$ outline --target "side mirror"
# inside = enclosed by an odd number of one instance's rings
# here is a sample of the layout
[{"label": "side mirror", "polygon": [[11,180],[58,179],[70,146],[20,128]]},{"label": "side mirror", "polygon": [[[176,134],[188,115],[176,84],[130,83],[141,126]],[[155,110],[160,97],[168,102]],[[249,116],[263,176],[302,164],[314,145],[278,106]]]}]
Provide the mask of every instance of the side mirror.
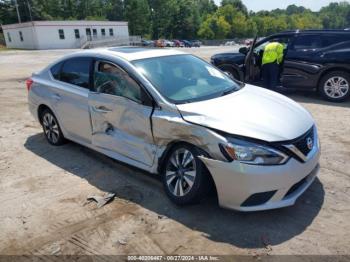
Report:
[{"label": "side mirror", "polygon": [[242,47],[239,49],[239,53],[241,53],[245,55],[248,53],[248,48],[246,47]]}]

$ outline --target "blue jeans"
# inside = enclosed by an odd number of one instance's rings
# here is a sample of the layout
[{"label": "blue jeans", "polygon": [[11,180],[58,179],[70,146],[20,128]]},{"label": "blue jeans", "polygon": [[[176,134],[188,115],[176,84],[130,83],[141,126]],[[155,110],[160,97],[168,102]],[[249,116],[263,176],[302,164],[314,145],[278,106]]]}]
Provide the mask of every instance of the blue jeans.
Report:
[{"label": "blue jeans", "polygon": [[279,74],[279,65],[275,62],[273,63],[266,64],[262,66],[262,70],[263,86],[268,89],[275,90],[277,86],[278,82]]}]

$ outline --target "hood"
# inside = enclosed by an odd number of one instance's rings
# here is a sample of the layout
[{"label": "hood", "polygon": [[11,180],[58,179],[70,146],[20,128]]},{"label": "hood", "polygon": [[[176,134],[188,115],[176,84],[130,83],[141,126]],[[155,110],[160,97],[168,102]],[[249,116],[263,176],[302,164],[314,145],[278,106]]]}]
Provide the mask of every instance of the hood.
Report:
[{"label": "hood", "polygon": [[245,87],[238,91],[222,97],[193,103],[177,105],[180,112],[186,121],[222,131],[230,134],[243,136],[262,140],[270,142],[285,141],[294,139],[304,134],[313,126],[314,122],[310,113],[297,103],[290,99],[277,93],[258,87],[250,85],[246,85]]},{"label": "hood", "polygon": [[211,59],[222,59],[220,58],[229,59],[227,58],[234,59],[238,59],[242,60],[242,59],[244,60],[245,59],[245,55],[244,55],[240,53],[218,53],[220,54],[216,54],[211,57]]},{"label": "hood", "polygon": [[220,53],[213,55],[213,57],[222,56],[239,56],[244,57],[246,56],[242,54],[237,52],[237,53],[232,52],[229,52],[225,53]]},{"label": "hood", "polygon": [[211,57],[211,61],[217,64],[223,63],[228,61],[231,62],[238,64],[243,64],[246,56],[240,53],[221,53],[219,54],[214,55]]}]

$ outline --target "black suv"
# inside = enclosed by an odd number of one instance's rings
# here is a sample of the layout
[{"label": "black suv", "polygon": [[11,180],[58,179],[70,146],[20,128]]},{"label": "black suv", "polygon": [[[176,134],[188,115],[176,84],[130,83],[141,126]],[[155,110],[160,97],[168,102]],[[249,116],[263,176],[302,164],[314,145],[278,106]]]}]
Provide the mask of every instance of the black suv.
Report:
[{"label": "black suv", "polygon": [[283,43],[285,47],[284,54],[284,60],[281,66],[280,79],[281,88],[317,90],[322,94],[325,99],[336,102],[344,101],[350,94],[350,30],[322,30],[288,31],[276,34],[265,38],[259,41],[255,39],[251,46],[252,48],[243,47],[239,49],[239,53],[223,53],[212,56],[211,63],[240,81],[251,83],[257,85],[261,85],[261,64],[264,47],[270,42],[278,42]]}]

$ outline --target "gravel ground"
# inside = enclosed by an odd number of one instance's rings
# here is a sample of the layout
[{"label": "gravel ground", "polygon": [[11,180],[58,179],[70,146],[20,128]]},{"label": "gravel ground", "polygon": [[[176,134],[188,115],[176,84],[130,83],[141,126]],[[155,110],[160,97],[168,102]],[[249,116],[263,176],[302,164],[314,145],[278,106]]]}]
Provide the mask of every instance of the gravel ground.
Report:
[{"label": "gravel ground", "polygon": [[[249,254],[253,255],[276,254],[349,254],[350,240],[350,101],[340,104],[334,104],[322,101],[315,93],[296,93],[288,95],[300,103],[312,113],[317,123],[322,146],[321,169],[318,177],[309,189],[300,197],[295,206],[277,210],[249,213],[241,213],[222,209],[217,206],[217,200],[213,197],[198,205],[182,208],[174,206],[167,198],[157,177],[117,162],[105,156],[73,143],[60,147],[52,147],[45,140],[40,127],[33,119],[27,109],[27,94],[24,81],[34,71],[39,70],[55,59],[76,50],[53,50],[49,51],[0,51],[0,175],[0,254],[109,254]],[[116,192],[118,198],[99,210],[94,203],[86,204],[86,196],[111,192]],[[208,60],[213,53],[233,50],[233,47],[203,47],[185,50]]]}]

